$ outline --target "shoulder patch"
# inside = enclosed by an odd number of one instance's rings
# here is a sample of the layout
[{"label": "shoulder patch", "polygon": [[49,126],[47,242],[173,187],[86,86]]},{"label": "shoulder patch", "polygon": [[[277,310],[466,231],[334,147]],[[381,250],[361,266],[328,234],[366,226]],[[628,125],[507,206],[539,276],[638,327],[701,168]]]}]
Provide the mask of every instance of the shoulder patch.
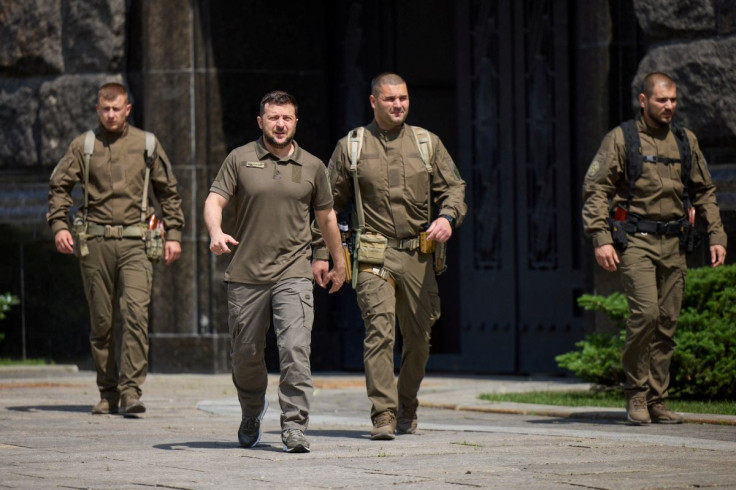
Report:
[{"label": "shoulder patch", "polygon": [[588,177],[592,177],[596,175],[600,169],[600,163],[596,160],[594,160],[589,167],[587,174]]}]

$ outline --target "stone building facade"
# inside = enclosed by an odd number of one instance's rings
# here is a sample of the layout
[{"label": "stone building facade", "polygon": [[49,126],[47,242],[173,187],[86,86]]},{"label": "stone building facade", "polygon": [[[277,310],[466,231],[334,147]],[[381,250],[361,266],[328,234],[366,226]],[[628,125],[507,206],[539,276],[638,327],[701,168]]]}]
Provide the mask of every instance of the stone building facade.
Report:
[{"label": "stone building facade", "polygon": [[[596,325],[574,308],[573,293],[618,289],[616,280],[593,267],[592,254],[579,229],[579,183],[604,133],[633,112],[640,78],[652,70],[669,72],[679,83],[679,121],[697,134],[711,166],[728,232],[736,229],[736,0],[461,0],[381,0],[378,10],[370,0],[285,1],[273,6],[258,1],[164,0],[0,0],[0,245],[0,289],[22,296],[25,306],[0,325],[8,334],[0,346],[0,357],[27,355],[83,363],[88,356],[86,311],[76,259],[57,255],[44,220],[47,178],[73,137],[95,125],[95,90],[106,81],[119,81],[131,88],[133,124],[156,133],[173,162],[184,201],[187,224],[181,260],[171,268],[156,264],[151,330],[151,368],[160,371],[224,372],[228,370],[226,306],[222,276],[226,263],[210,254],[201,209],[211,181],[227,151],[256,137],[257,100],[269,89],[284,88],[301,101],[298,142],[326,161],[336,140],[352,127],[370,120],[367,98],[370,77],[383,70],[398,70],[410,83],[413,122],[439,133],[469,184],[472,218],[459,232],[450,271],[443,281],[443,321],[435,330],[435,369],[498,372],[555,371],[549,360]],[[312,360],[317,369],[360,369],[362,331],[351,290],[334,297],[319,294]],[[535,283],[552,290],[559,281],[569,281],[559,319],[549,324],[526,315],[538,295]],[[509,313],[487,312],[472,294],[490,280],[515,293]],[[522,204],[502,189],[488,188],[498,176],[523,190],[525,176],[511,172],[520,153],[529,154],[526,175],[537,175]],[[509,235],[489,210],[491,202],[515,208],[518,232]],[[498,337],[498,363],[477,361],[472,346],[493,343]],[[528,243],[529,259],[505,255],[520,236]],[[550,230],[535,221],[536,211],[553,207]],[[498,134],[497,156],[483,164],[488,142]],[[552,121],[528,124],[535,106]],[[546,150],[536,144],[551,134],[555,139]],[[548,162],[534,160],[534,150],[551,155]],[[518,261],[509,273],[502,263]]]}]

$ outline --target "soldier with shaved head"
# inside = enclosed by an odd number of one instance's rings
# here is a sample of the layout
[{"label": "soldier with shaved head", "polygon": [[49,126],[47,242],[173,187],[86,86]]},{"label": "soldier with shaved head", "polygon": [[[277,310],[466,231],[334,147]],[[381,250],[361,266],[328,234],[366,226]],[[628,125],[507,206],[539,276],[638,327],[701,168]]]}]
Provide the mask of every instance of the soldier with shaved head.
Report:
[{"label": "soldier with shaved head", "polygon": [[622,360],[626,378],[625,385],[627,418],[630,423],[638,425],[652,423],[682,423],[683,417],[670,410],[665,403],[670,379],[669,368],[675,346],[674,337],[682,301],[686,271],[685,255],[695,247],[698,239],[694,225],[696,214],[706,230],[711,263],[714,268],[724,263],[727,240],[715,195],[715,188],[696,137],[690,130],[678,126],[673,120],[678,101],[676,81],[664,73],[654,72],[644,78],[639,96],[640,113],[606,135],[586,174],[583,187],[583,218],[585,233],[592,239],[597,263],[608,272],[620,271],[631,314],[626,323],[626,338]]}]

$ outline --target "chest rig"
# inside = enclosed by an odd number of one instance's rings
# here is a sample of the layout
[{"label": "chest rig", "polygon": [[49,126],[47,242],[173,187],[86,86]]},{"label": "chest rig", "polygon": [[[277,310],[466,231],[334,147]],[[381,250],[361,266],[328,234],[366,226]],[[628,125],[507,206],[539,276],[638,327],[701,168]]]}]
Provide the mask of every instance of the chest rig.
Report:
[{"label": "chest rig", "polygon": [[[690,176],[692,165],[692,152],[685,130],[674,123],[670,124],[670,129],[674,136],[678,147],[680,159],[677,159],[655,155],[643,155],[640,137],[636,121],[632,119],[621,124],[626,148],[626,172],[629,183],[629,189],[626,208],[618,207],[610,221],[611,232],[615,248],[622,251],[626,249],[628,242],[627,234],[639,232],[644,233],[662,235],[679,236],[683,246],[689,254],[699,242],[694,226],[694,211],[692,207],[689,190]],[[682,197],[685,216],[674,221],[667,222],[648,220],[643,217],[630,212],[635,189],[636,181],[641,177],[644,163],[662,163],[666,165],[681,164],[681,177],[683,184],[683,193]]]}]

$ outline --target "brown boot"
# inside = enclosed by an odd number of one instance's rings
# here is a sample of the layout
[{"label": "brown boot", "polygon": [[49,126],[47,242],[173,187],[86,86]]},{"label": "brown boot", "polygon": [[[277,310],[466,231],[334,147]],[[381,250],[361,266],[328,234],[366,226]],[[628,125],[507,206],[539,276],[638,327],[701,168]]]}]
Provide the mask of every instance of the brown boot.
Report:
[{"label": "brown boot", "polygon": [[417,414],[418,400],[414,400],[412,403],[400,404],[399,407],[397,417],[397,431],[402,434],[414,434],[417,429]]},{"label": "brown boot", "polygon": [[640,393],[632,396],[628,396],[626,408],[628,422],[635,425],[642,425],[651,423],[649,412],[647,407],[646,394]]},{"label": "brown boot", "polygon": [[681,424],[684,420],[682,416],[670,410],[663,401],[659,400],[649,405],[648,410],[652,423],[671,424]]},{"label": "brown boot", "polygon": [[389,410],[377,414],[373,419],[373,428],[371,431],[371,440],[391,440],[395,439],[396,424],[397,424],[395,416],[393,412]]},{"label": "brown boot", "polygon": [[146,410],[145,406],[140,400],[139,396],[135,393],[131,393],[129,394],[124,394],[122,397],[120,410],[123,415],[144,413]]},{"label": "brown boot", "polygon": [[109,399],[104,397],[92,408],[91,413],[94,414],[114,414],[118,412],[118,399]]}]

